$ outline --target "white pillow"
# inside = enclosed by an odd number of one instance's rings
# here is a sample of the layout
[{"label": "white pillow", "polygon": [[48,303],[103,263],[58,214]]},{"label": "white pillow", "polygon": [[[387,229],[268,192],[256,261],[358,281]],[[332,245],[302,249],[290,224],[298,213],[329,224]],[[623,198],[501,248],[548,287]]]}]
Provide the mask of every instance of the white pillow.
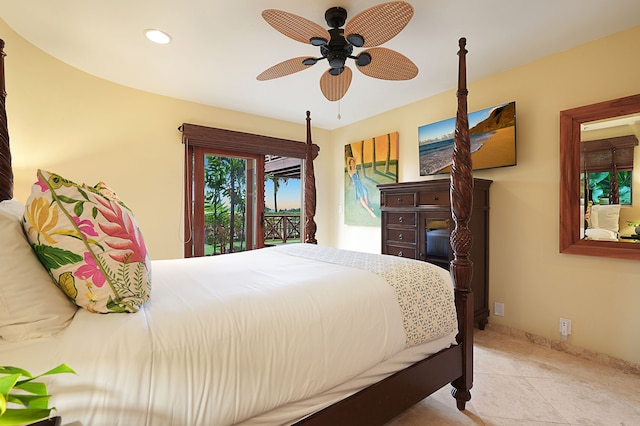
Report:
[{"label": "white pillow", "polygon": [[590,209],[591,209],[591,213],[589,219],[591,229],[592,228],[599,228],[598,213],[598,212],[600,205],[596,204],[593,204]]},{"label": "white pillow", "polygon": [[585,230],[585,236],[590,239],[597,240],[612,240],[617,241],[617,233],[611,231],[607,229],[599,228],[590,228]]},{"label": "white pillow", "polygon": [[621,206],[618,204],[614,204],[612,205],[601,205],[596,209],[597,213],[597,228],[606,229],[616,233],[619,231],[619,214]]},{"label": "white pillow", "polygon": [[17,220],[21,220],[23,216],[25,209],[24,204],[19,201],[15,199],[11,199],[0,202],[0,210],[8,213],[15,217]]},{"label": "white pillow", "polygon": [[34,253],[23,232],[20,221],[11,213],[2,208],[0,212],[0,335],[4,340],[16,341],[50,336],[63,329],[68,325],[78,308],[56,286]]}]

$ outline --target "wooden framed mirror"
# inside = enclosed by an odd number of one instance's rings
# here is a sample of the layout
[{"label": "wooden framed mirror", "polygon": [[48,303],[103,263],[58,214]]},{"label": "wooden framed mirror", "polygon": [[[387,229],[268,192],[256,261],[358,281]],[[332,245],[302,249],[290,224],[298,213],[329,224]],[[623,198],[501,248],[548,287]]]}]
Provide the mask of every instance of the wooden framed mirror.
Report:
[{"label": "wooden framed mirror", "polygon": [[[582,151],[582,130],[585,124],[614,118],[640,114],[640,94],[565,110],[560,112],[560,252],[563,253],[640,260],[640,240],[630,239],[619,239],[597,240],[586,238],[581,234],[585,231],[582,225],[584,218],[585,200],[581,194],[581,173],[585,170],[581,167]],[[640,205],[640,194],[635,194],[635,201],[636,206]],[[640,173],[640,164],[636,164],[635,174]]]}]

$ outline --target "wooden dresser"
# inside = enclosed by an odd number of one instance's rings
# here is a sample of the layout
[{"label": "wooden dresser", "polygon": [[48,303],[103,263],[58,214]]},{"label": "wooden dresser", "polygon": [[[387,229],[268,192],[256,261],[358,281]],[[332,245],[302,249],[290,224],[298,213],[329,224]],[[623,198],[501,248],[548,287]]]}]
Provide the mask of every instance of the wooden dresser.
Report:
[{"label": "wooden dresser", "polygon": [[[378,185],[380,192],[380,203],[382,215],[382,253],[426,261],[449,269],[449,263],[453,255],[449,242],[449,236],[455,224],[451,218],[450,195],[450,178],[415,182],[408,182]],[[474,318],[480,329],[484,329],[489,317],[488,285],[489,225],[489,187],[493,181],[474,178],[473,207],[469,226],[474,238],[470,258],[473,263],[473,276],[471,285],[474,295]]]}]

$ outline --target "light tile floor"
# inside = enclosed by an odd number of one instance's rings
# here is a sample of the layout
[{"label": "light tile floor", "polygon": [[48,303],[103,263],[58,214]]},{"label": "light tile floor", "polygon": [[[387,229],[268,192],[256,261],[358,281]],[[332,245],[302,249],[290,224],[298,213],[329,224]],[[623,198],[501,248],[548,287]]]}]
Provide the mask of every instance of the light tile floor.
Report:
[{"label": "light tile floor", "polygon": [[475,333],[474,366],[474,385],[471,391],[472,399],[467,404],[465,411],[458,411],[448,385],[390,422],[385,426],[459,425],[518,426],[573,425],[633,426],[640,425],[640,376],[628,373],[552,349],[486,329]]}]

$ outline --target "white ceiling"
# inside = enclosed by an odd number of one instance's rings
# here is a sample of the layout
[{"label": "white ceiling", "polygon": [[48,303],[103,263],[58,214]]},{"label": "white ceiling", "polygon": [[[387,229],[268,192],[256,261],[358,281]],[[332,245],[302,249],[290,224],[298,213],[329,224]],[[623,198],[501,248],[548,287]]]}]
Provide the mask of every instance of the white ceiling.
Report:
[{"label": "white ceiling", "polygon": [[[308,70],[270,81],[257,81],[256,76],[270,66],[295,56],[319,56],[318,48],[289,39],[268,25],[261,17],[262,9],[275,8],[299,15],[326,27],[323,14],[328,7],[341,6],[348,11],[350,17],[385,0],[237,0],[231,1],[192,0],[0,0],[0,18],[27,40],[60,60],[96,76],[128,86],[189,101],[300,123],[304,122],[305,110],[311,110],[313,126],[334,129],[453,88],[456,84],[458,38],[467,37],[469,82],[640,24],[640,0],[411,0],[416,13],[403,32],[382,46],[401,52],[415,62],[419,69],[418,77],[410,81],[382,81],[365,76],[355,69],[351,87],[340,103],[327,101],[319,89],[319,78],[328,66],[323,60]],[[149,42],[142,32],[150,27],[164,30],[172,36],[173,43],[162,46]]]}]

